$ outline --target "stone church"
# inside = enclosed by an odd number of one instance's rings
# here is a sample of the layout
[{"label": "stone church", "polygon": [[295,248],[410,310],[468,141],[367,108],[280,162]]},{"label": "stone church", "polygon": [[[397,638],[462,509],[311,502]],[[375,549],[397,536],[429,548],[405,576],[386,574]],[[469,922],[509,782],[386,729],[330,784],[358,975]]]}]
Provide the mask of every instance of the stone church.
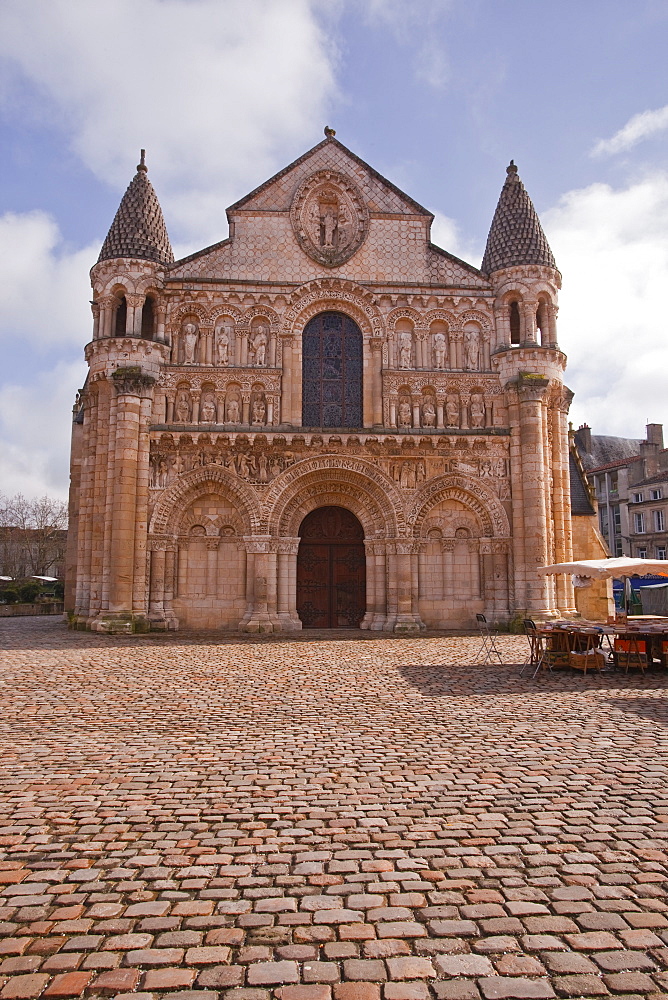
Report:
[{"label": "stone church", "polygon": [[161,209],[142,156],[93,269],[93,335],[85,350],[90,372],[73,411],[68,607],[79,626],[104,631],[186,627],[264,632],[341,627],[403,632],[471,625],[479,612],[496,621],[574,611],[570,580],[539,575],[538,566],[571,559],[567,412],[572,395],[562,382],[566,359],[558,347],[556,316],[560,276],[534,207],[511,161],[479,270],[430,242],[431,214],[347,148],[326,128],[324,140],[228,209],[229,238],[180,260],[174,259]]}]

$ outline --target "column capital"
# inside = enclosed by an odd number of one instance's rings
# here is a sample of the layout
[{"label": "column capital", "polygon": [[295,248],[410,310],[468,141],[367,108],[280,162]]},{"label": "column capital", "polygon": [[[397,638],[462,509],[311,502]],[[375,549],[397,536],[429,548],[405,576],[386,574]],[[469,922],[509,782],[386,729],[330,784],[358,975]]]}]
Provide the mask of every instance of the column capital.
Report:
[{"label": "column capital", "polygon": [[154,377],[144,374],[139,366],[130,366],[126,367],[119,367],[111,376],[117,395],[134,395],[140,397],[147,395],[149,393],[156,381]]}]

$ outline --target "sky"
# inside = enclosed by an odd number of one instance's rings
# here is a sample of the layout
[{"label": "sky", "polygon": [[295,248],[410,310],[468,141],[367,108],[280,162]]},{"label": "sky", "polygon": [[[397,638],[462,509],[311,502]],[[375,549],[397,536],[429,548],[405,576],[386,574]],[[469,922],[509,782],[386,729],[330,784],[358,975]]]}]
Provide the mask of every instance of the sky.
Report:
[{"label": "sky", "polygon": [[668,0],[562,0],[557,4],[527,0],[185,0],[1,0],[0,16],[0,493],[67,497],[71,405],[85,377],[84,346],[91,338],[89,273],[143,148],[177,257],[227,237],[226,207],[320,141],[328,124],[343,143],[435,214],[432,240],[478,267],[507,166],[512,157],[534,203],[563,276],[558,338],[569,359],[565,382],[576,392],[570,419],[590,425],[594,433],[642,438],[646,422],[668,423],[668,315],[664,305],[668,270]]}]

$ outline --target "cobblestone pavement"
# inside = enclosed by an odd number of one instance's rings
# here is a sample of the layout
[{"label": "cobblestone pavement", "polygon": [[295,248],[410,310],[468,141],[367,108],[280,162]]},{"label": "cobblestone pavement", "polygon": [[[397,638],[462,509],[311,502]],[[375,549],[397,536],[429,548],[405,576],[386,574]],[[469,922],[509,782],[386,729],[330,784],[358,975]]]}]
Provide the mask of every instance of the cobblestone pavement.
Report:
[{"label": "cobblestone pavement", "polygon": [[518,674],[527,649],[524,637],[503,637],[504,666],[475,666],[478,638],[432,636],[411,638],[303,633],[298,639],[224,638],[202,634],[114,638],[67,632],[54,618],[0,622],[3,766],[0,775],[0,998],[130,997],[193,1000],[491,1000],[507,998],[668,997],[668,913],[666,871],[668,827],[668,709],[665,676],[553,674],[534,682]]}]

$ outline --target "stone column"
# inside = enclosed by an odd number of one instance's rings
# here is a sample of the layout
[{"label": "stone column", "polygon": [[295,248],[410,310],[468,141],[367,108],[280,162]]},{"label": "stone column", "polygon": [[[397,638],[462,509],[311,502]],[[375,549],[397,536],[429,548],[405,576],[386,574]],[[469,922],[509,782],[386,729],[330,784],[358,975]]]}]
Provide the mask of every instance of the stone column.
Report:
[{"label": "stone column", "polygon": [[164,602],[166,563],[166,550],[163,544],[154,543],[150,553],[150,584],[149,619],[159,621],[164,618]]},{"label": "stone column", "polygon": [[147,601],[148,582],[147,577],[148,568],[147,551],[148,521],[148,502],[150,482],[150,449],[149,430],[152,418],[153,400],[152,396],[144,395],[140,402],[140,419],[138,433],[138,451],[136,485],[135,531],[135,560],[133,590],[133,613],[144,617],[148,612]]},{"label": "stone column", "polygon": [[246,392],[242,392],[241,396],[242,398],[242,419],[241,421],[242,425],[247,426],[250,424],[250,393]]},{"label": "stone column", "polygon": [[443,588],[442,590],[444,598],[453,601],[455,597],[454,576],[454,539],[443,539],[441,543],[443,558]]},{"label": "stone column", "polygon": [[416,632],[424,628],[418,615],[413,613],[413,592],[415,581],[413,575],[413,563],[412,559],[414,544],[412,540],[399,538],[394,541],[395,554],[394,570],[396,574],[396,602],[397,612],[394,632]]},{"label": "stone column", "polygon": [[497,348],[503,346],[508,348],[511,344],[510,316],[508,304],[501,302],[495,302],[493,307],[496,336],[494,339],[493,347]]},{"label": "stone column", "polygon": [[390,426],[396,428],[397,424],[397,405],[398,401],[396,396],[392,396],[389,401]]},{"label": "stone column", "polygon": [[213,598],[217,597],[218,589],[218,552],[220,543],[220,539],[216,537],[209,537],[206,539],[207,561],[206,588],[206,595]]},{"label": "stone column", "polygon": [[[250,600],[250,606],[240,626],[243,631],[257,633],[269,633],[280,630],[281,625],[277,612],[277,565],[276,540],[266,536],[245,536],[244,541],[247,553],[253,556],[253,566],[251,572],[247,572],[247,596]],[[252,582],[248,579],[252,574]]]},{"label": "stone column", "polygon": [[165,571],[164,599],[163,603],[164,615],[168,628],[178,628],[178,622],[173,609],[177,557],[177,553],[174,543],[170,543],[170,547],[166,548]]},{"label": "stone column", "polygon": [[91,627],[101,632],[114,630],[113,620],[123,623],[123,631],[132,631],[139,616],[134,614],[134,592],[137,549],[137,498],[143,484],[139,475],[140,457],[140,428],[142,417],[142,398],[150,405],[154,379],[130,369],[119,369],[112,375],[116,391],[116,429],[114,447],[114,472],[110,487],[112,491],[109,560],[109,609],[103,622],[99,616]]},{"label": "stone column", "polygon": [[452,330],[450,336],[451,358],[452,368],[456,370],[461,370],[463,366],[462,353],[462,332],[458,330]]},{"label": "stone column", "polygon": [[114,307],[117,301],[114,295],[101,296],[96,300],[100,308],[100,323],[99,332],[100,338],[110,338],[113,334]]},{"label": "stone column", "polygon": [[546,473],[544,458],[543,425],[543,411],[545,392],[549,383],[545,378],[528,378],[520,376],[517,391],[519,403],[519,446],[520,467],[514,471],[522,481],[522,509],[524,552],[524,565],[519,567],[519,572],[523,577],[520,593],[524,593],[525,609],[536,613],[546,613],[551,610],[548,598],[547,578],[537,572],[537,568],[547,563],[548,512],[545,501],[546,493]]},{"label": "stone column", "polygon": [[436,409],[437,429],[444,429],[444,400],[437,397],[436,404]]},{"label": "stone column", "polygon": [[412,403],[413,427],[420,428],[421,424],[421,420],[420,403],[419,398],[413,397],[411,401]]},{"label": "stone column", "polygon": [[285,335],[282,339],[282,360],[283,364],[282,368],[281,391],[281,424],[293,425],[292,411],[293,361],[293,347],[294,337]]},{"label": "stone column", "polygon": [[369,342],[371,350],[370,360],[371,366],[372,405],[371,408],[371,422],[374,427],[381,427],[383,424],[383,398],[382,375],[382,338],[378,337],[372,337]]},{"label": "stone column", "polygon": [[91,310],[93,317],[93,325],[92,340],[97,340],[100,336],[100,317],[101,311],[99,302],[95,301],[91,301]]},{"label": "stone column", "polygon": [[366,560],[366,608],[364,617],[361,622],[359,628],[365,630],[370,629],[375,616],[377,603],[377,569],[375,559],[375,542],[366,540],[364,541]]},{"label": "stone column", "polygon": [[166,330],[165,331],[166,319],[166,307],[164,303],[158,302],[156,306],[156,315],[155,320],[156,324],[155,331],[155,341],[162,343],[167,343]]},{"label": "stone column", "polygon": [[536,318],[537,302],[532,300],[525,300],[522,305],[523,310],[524,328],[524,337],[522,338],[524,342],[534,344],[537,342],[536,331]]},{"label": "stone column", "polygon": [[145,296],[133,293],[126,293],[125,297],[126,305],[126,335],[132,337],[137,337],[141,335],[141,328],[142,308]]},{"label": "stone column", "polygon": [[278,559],[277,576],[277,615],[282,631],[293,631],[301,629],[302,625],[296,610],[296,560],[300,538],[283,538],[275,542],[276,546]]},{"label": "stone column", "polygon": [[469,558],[471,598],[476,599],[480,597],[480,568],[479,563],[480,559],[479,550],[479,539],[469,539]]}]

